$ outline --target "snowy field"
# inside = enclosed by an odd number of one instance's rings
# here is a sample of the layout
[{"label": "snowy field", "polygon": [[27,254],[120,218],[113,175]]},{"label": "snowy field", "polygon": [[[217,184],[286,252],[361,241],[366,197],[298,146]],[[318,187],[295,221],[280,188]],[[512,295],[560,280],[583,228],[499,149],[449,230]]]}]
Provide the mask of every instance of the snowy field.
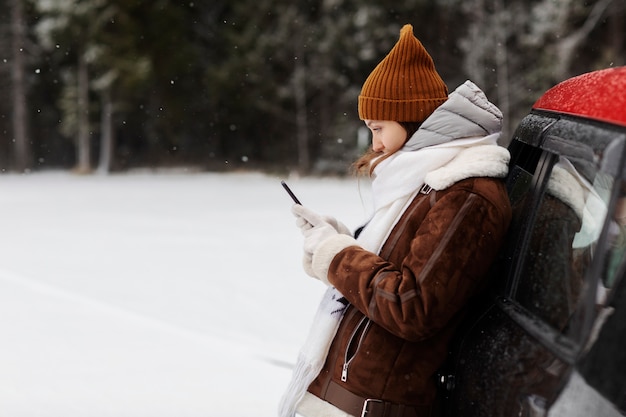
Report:
[{"label": "snowy field", "polygon": [[[280,178],[248,173],[220,174],[189,174],[172,172],[100,176],[77,176],[66,173],[42,173],[27,175],[0,175],[0,416],[15,417],[124,417],[195,416],[226,417],[274,417],[277,403],[290,376],[290,371],[324,286],[301,272],[301,237],[289,210],[292,204],[279,183]],[[304,179],[288,181],[303,203],[320,212],[334,215],[353,228],[366,218],[367,191],[353,179]]]}]

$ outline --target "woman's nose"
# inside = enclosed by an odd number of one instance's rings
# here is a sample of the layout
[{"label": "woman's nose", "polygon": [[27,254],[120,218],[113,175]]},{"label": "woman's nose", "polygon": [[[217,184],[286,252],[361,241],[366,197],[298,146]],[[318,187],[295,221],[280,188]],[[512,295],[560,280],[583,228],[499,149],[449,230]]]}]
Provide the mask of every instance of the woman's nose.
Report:
[{"label": "woman's nose", "polygon": [[372,149],[376,152],[380,152],[384,149],[382,141],[374,137],[372,141]]}]

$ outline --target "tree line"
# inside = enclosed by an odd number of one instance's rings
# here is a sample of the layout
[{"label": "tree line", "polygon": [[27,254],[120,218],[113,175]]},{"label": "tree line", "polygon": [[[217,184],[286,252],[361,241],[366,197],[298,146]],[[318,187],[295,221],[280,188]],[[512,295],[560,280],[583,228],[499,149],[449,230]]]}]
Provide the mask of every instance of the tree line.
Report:
[{"label": "tree line", "polygon": [[206,2],[167,0],[0,0],[0,83],[5,99],[0,101],[0,171],[27,172],[52,168],[71,169],[79,173],[122,171],[138,167],[186,166],[204,170],[252,169],[271,171],[295,170],[302,174],[345,173],[349,164],[369,143],[356,113],[356,99],[365,78],[396,41],[401,25],[411,23],[451,91],[468,78],[478,84],[505,113],[505,142],[515,126],[544,90],[568,77],[596,69],[625,65],[625,2],[618,0],[407,0],[400,2],[364,0],[213,0]]}]

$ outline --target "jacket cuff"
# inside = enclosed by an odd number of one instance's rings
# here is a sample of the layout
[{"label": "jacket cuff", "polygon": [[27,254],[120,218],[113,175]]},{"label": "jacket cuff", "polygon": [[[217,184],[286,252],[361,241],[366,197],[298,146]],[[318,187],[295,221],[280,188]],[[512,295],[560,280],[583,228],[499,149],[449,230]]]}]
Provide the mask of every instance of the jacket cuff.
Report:
[{"label": "jacket cuff", "polygon": [[338,253],[344,249],[351,246],[358,246],[356,240],[350,236],[342,234],[336,234],[321,242],[321,243],[313,254],[312,261],[312,270],[319,279],[329,285],[333,285],[328,281],[328,272],[331,262]]}]

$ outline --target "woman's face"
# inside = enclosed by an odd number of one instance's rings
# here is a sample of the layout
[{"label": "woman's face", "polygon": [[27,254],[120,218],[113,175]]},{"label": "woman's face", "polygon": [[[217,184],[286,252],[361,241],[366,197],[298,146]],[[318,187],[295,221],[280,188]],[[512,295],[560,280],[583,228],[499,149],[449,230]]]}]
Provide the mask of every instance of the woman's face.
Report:
[{"label": "woman's face", "polygon": [[374,151],[389,154],[393,153],[400,149],[405,144],[407,137],[407,132],[398,122],[392,121],[364,120],[365,124],[372,131],[372,147]]}]

